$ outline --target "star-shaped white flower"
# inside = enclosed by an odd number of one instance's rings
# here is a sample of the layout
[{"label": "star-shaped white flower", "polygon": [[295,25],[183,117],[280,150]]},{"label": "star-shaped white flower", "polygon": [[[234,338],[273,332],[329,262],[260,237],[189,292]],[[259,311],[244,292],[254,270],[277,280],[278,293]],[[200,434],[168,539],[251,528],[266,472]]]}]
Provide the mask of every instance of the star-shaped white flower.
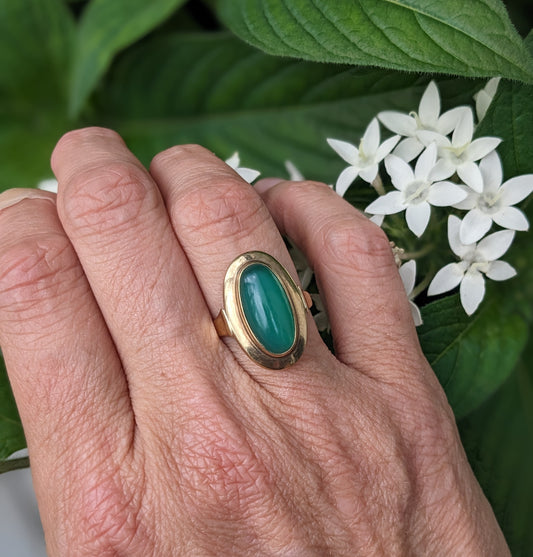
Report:
[{"label": "star-shaped white flower", "polygon": [[259,171],[253,169],[242,167],[240,167],[240,160],[239,153],[235,152],[231,157],[225,160],[226,164],[227,164],[234,170],[238,173],[240,177],[246,181],[246,182],[251,183],[260,175]]},{"label": "star-shaped white flower", "polygon": [[328,143],[337,153],[342,158],[351,165],[342,171],[337,180],[335,188],[336,192],[342,197],[354,180],[359,176],[368,183],[372,183],[377,176],[379,163],[389,154],[398,142],[401,137],[397,135],[392,137],[380,144],[380,133],[378,120],[375,117],[368,126],[361,140],[358,148],[350,143],[334,139],[327,139]]},{"label": "star-shaped white flower", "polygon": [[42,180],[37,184],[37,188],[42,190],[51,192],[56,193],[58,192],[58,181],[54,178],[50,178]]},{"label": "star-shaped white flower", "polygon": [[469,108],[461,111],[460,118],[454,130],[451,140],[440,134],[428,131],[420,131],[419,136],[423,142],[435,141],[439,147],[439,174],[446,178],[450,177],[456,172],[463,182],[479,193],[483,191],[483,180],[478,165],[474,163],[484,157],[496,148],[501,142],[501,138],[491,137],[484,137],[473,140],[474,126],[473,111]]},{"label": "star-shaped white flower", "polygon": [[469,210],[462,222],[460,230],[460,239],[463,244],[470,244],[479,240],[488,232],[494,222],[503,228],[520,231],[528,230],[529,224],[524,213],[513,205],[523,200],[533,192],[533,174],[523,175],[512,178],[502,185],[502,167],[500,159],[497,153],[494,151],[481,160],[479,165],[483,182],[483,188],[480,194],[470,190],[465,200],[455,205],[457,209]]},{"label": "star-shaped white flower", "polygon": [[450,263],[438,271],[428,288],[428,296],[437,295],[451,290],[460,285],[460,299],[466,313],[470,315],[474,313],[483,299],[485,291],[485,276],[493,280],[500,281],[506,280],[516,275],[516,270],[509,264],[499,259],[509,248],[513,240],[515,232],[508,230],[499,231],[486,237],[477,244],[466,245],[461,242],[460,237],[461,220],[455,216],[451,215],[448,220],[448,238],[451,249],[461,260],[456,263]]},{"label": "star-shaped white flower", "polygon": [[485,116],[488,109],[497,91],[500,80],[499,76],[491,79],[487,82],[484,88],[479,91],[474,95],[474,99],[476,103],[476,113],[478,118],[478,122],[481,122]]},{"label": "star-shaped white flower", "polygon": [[437,167],[437,144],[431,143],[418,159],[414,172],[409,164],[399,157],[390,154],[385,160],[385,166],[397,191],[390,192],[380,197],[366,207],[365,212],[372,214],[393,214],[406,210],[406,221],[409,228],[419,238],[425,230],[430,219],[431,205],[438,206],[451,206],[465,199],[467,194],[460,186],[449,182],[441,182]]},{"label": "star-shaped white flower", "polygon": [[415,325],[415,326],[419,326],[423,323],[420,310],[416,304],[412,300],[412,296],[415,285],[416,275],[416,260],[410,260],[402,265],[399,269],[399,273],[401,278],[409,301],[411,312]]},{"label": "star-shaped white flower", "polygon": [[452,132],[459,120],[462,112],[467,107],[457,107],[440,115],[441,105],[439,91],[435,82],[431,81],[424,92],[420,102],[418,112],[412,112],[408,115],[395,111],[382,111],[377,116],[384,126],[395,133],[405,137],[397,146],[393,153],[408,162],[417,157],[429,143],[423,143],[417,133],[422,130],[430,131],[445,136]]}]

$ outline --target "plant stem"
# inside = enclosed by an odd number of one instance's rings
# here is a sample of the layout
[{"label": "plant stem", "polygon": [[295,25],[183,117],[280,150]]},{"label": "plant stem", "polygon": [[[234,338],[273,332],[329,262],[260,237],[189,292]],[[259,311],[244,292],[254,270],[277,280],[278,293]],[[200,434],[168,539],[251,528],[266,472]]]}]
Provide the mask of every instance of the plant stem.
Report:
[{"label": "plant stem", "polygon": [[23,457],[21,458],[17,458],[0,461],[0,474],[19,469],[27,468],[30,466],[29,457]]}]

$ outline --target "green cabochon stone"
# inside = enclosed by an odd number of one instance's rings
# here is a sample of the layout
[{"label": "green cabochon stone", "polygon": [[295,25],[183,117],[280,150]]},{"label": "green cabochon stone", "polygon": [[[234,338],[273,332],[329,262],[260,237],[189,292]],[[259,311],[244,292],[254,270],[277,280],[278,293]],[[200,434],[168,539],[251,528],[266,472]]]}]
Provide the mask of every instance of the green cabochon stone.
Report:
[{"label": "green cabochon stone", "polygon": [[240,295],[243,311],[248,324],[257,339],[266,350],[274,354],[282,354],[291,348],[295,340],[295,320],[288,297],[279,280],[269,268],[262,264],[256,263],[250,265],[243,270],[240,279]]}]

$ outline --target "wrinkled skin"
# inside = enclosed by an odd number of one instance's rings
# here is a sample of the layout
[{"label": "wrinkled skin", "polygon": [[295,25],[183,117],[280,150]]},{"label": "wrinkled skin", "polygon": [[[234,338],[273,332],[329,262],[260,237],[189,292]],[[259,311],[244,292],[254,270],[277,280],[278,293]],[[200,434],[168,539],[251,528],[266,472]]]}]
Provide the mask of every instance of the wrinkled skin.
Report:
[{"label": "wrinkled skin", "polygon": [[[255,190],[219,159],[199,146],[178,146],[156,156],[147,172],[113,131],[95,128],[70,132],[59,141],[51,162],[59,183],[58,195],[33,190],[5,192],[0,200],[0,341],[27,437],[34,481],[50,556],[216,556],[237,555],[324,556],[501,556],[509,554],[491,509],[469,467],[447,401],[418,344],[407,300],[387,239],[383,232],[322,183],[262,181]],[[309,317],[310,333],[303,357],[293,366],[280,372],[262,368],[247,358],[232,338],[219,339],[212,322],[221,306],[224,270],[239,253],[258,249],[272,254],[297,278],[281,234],[289,236],[303,250],[314,269],[330,317],[336,356],[329,353]]]}]

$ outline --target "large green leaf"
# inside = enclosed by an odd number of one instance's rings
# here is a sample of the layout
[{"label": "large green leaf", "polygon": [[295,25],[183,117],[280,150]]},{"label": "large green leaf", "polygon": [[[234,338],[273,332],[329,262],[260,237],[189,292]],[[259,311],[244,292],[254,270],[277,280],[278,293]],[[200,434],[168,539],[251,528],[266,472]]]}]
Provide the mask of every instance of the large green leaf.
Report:
[{"label": "large green leaf", "polygon": [[31,186],[51,173],[49,169],[49,158],[53,146],[62,132],[70,126],[65,117],[68,86],[68,74],[74,34],[74,22],[69,11],[61,0],[0,0],[0,190],[16,186]]},{"label": "large green leaf", "polygon": [[[243,165],[257,168],[265,175],[286,175],[282,161],[290,158],[309,178],[333,182],[345,164],[326,143],[327,136],[358,142],[365,128],[378,111],[386,109],[415,110],[428,80],[417,75],[297,61],[268,56],[225,34],[200,35],[170,36],[149,42],[123,55],[110,73],[108,82],[97,99],[100,116],[92,121],[108,125],[120,131],[136,154],[146,163],[159,151],[174,144],[193,142],[202,143],[223,158],[239,149]],[[441,82],[442,96],[460,102],[470,98],[478,83],[454,79]],[[462,88],[464,94],[456,96]]]},{"label": "large green leaf", "polygon": [[533,82],[533,63],[500,0],[444,0],[338,0],[334,2],[325,0],[219,0],[218,7],[221,19],[242,39],[271,54],[296,57],[317,61],[376,66],[401,70],[449,73],[466,76],[486,76],[499,75],[528,82]]},{"label": "large green leaf", "polygon": [[533,343],[530,342],[528,350],[524,355],[517,370],[497,393],[478,410],[459,423],[461,437],[476,476],[494,509],[511,549],[513,557],[531,557],[533,553],[533,370],[531,363],[533,359]]},{"label": "large green leaf", "polygon": [[0,461],[6,458],[17,450],[27,447],[23,431],[8,380],[3,360],[0,353]]},{"label": "large green leaf", "polygon": [[[108,67],[116,53],[133,43],[163,21],[186,0],[91,0],[81,18],[75,51],[70,98],[70,114],[77,115],[101,77]],[[152,62],[157,65],[158,60]]]},{"label": "large green leaf", "polygon": [[509,314],[495,302],[485,302],[481,309],[470,317],[466,315],[457,296],[449,296],[425,306],[422,311],[425,324],[418,329],[422,349],[444,388],[450,404],[457,419],[464,417],[477,407],[496,391],[512,372],[525,345],[528,331],[525,321],[519,316],[513,313]]}]

